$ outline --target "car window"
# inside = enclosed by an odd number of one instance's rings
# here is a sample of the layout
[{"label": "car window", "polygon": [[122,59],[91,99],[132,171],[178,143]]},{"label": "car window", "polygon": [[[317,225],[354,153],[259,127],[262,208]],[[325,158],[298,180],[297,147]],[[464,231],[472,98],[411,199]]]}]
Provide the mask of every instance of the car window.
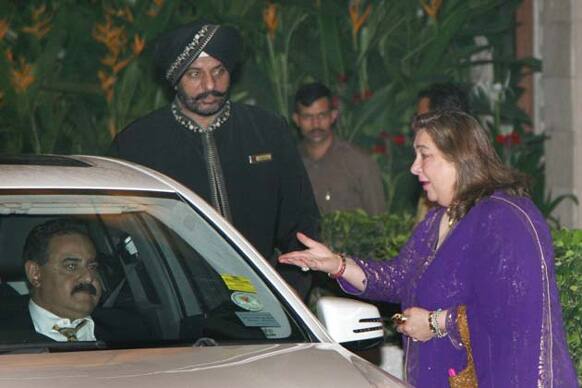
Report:
[{"label": "car window", "polygon": [[[147,346],[188,343],[204,340],[219,344],[292,341],[303,342],[309,340],[307,331],[265,279],[224,233],[192,206],[176,195],[166,193],[98,191],[82,192],[28,191],[0,193],[0,284],[2,303],[0,307],[0,342],[15,345],[32,342],[28,327],[15,323],[20,321],[30,325],[27,315],[30,296],[23,265],[22,251],[26,237],[33,227],[54,219],[69,218],[80,222],[87,230],[97,252],[98,274],[102,292],[99,302],[91,316],[95,322],[97,340],[106,343],[102,346]],[[109,334],[99,339],[101,330]]]}]

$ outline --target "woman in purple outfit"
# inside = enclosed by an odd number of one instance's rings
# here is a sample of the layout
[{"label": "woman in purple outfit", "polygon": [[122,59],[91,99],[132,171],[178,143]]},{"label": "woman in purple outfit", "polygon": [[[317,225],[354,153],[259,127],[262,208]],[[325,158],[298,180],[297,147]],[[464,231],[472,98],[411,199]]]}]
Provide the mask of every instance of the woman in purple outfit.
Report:
[{"label": "woman in purple outfit", "polygon": [[414,145],[416,157],[410,171],[418,177],[429,199],[437,204],[414,230],[412,236],[395,259],[387,261],[366,260],[335,254],[323,245],[299,233],[298,238],[308,249],[280,255],[280,262],[325,272],[337,279],[344,291],[366,299],[401,303],[403,317],[396,329],[404,335],[406,377],[409,382],[418,387],[449,387],[449,371],[463,371],[469,360],[459,332],[460,310],[466,311],[478,387],[577,387],[578,383],[567,346],[554,270],[554,256],[550,232],[544,218],[526,194],[526,177],[502,164],[491,144],[488,134],[475,119],[463,112],[429,112],[416,118],[412,126],[416,134]]}]

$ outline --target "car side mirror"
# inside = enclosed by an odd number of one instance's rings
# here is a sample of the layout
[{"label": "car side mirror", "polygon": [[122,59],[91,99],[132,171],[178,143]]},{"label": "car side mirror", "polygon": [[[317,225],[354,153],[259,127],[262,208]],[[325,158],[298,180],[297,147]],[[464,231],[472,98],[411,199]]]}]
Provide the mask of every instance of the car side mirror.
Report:
[{"label": "car side mirror", "polygon": [[378,308],[371,304],[346,298],[325,296],[320,298],[316,304],[316,314],[334,340],[350,350],[363,350],[378,346],[383,343],[384,337],[384,332],[383,323]]}]

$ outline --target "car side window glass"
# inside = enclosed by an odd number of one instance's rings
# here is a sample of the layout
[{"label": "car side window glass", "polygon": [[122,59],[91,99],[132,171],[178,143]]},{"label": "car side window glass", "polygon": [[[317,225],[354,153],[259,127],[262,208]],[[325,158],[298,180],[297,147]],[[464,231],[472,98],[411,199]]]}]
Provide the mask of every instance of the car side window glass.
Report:
[{"label": "car side window glass", "polygon": [[[142,346],[151,346],[157,343],[192,343],[201,338],[210,338],[220,343],[283,341],[303,342],[308,340],[305,331],[264,279],[231,241],[199,212],[177,196],[95,192],[79,194],[59,193],[50,194],[40,193],[0,195],[0,289],[4,302],[12,293],[15,309],[0,307],[0,315],[10,314],[14,310],[25,315],[26,309],[22,307],[30,297],[24,273],[21,252],[26,236],[34,226],[52,219],[71,217],[85,225],[97,252],[102,295],[92,315],[97,327],[120,332],[112,343],[131,343]],[[10,327],[0,324],[0,343],[10,342]]]}]

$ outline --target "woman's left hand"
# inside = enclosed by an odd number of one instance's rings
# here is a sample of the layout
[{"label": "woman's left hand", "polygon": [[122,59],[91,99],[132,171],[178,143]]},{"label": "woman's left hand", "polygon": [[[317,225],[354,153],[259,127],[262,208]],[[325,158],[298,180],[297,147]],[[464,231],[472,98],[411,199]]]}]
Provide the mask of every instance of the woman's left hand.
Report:
[{"label": "woman's left hand", "polygon": [[434,334],[430,328],[428,319],[430,311],[417,307],[412,307],[403,311],[402,315],[406,318],[405,322],[397,325],[396,330],[404,335],[408,336],[414,341],[420,341],[425,342],[433,338]]}]

